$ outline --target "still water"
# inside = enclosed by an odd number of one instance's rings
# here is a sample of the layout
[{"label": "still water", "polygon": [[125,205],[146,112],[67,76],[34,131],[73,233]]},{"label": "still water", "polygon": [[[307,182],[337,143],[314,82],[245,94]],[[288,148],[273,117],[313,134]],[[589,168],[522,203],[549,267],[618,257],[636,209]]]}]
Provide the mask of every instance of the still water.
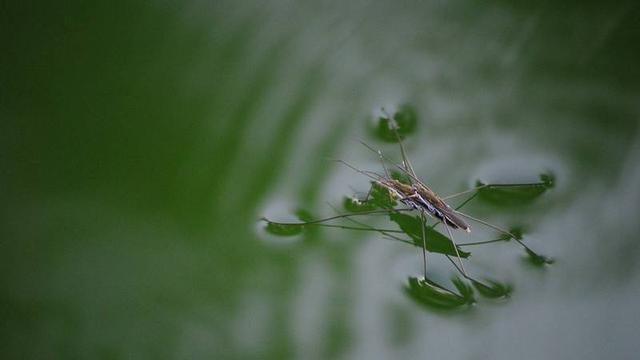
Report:
[{"label": "still water", "polygon": [[[639,5],[628,0],[614,4],[491,2],[212,2],[129,1],[45,7],[19,3],[8,7],[1,37],[8,48],[0,61],[2,74],[0,112],[2,221],[0,247],[1,346],[6,358],[125,358],[478,359],[630,359],[638,353],[640,274],[639,268],[640,146]],[[297,208],[319,217],[333,215],[345,196],[367,193],[368,179],[329,159],[343,159],[362,168],[380,171],[379,159],[358,142],[363,140],[399,160],[397,145],[378,140],[371,131],[380,108],[396,109],[407,103],[417,114],[416,129],[405,141],[416,172],[437,192],[448,195],[471,187],[477,182],[528,182],[547,172],[555,175],[555,186],[526,206],[497,206],[478,201],[468,211],[502,226],[521,226],[526,244],[555,260],[552,265],[532,266],[521,248],[511,242],[475,247],[465,266],[476,277],[496,280],[513,287],[508,299],[476,297],[477,303],[455,311],[440,311],[424,306],[406,294],[408,278],[421,275],[422,265],[418,248],[385,239],[378,233],[319,228],[303,236],[279,237],[266,232],[260,216],[291,221]],[[429,254],[429,276],[450,288],[455,270],[443,255]],[[467,241],[486,239],[490,233],[476,226]],[[393,226],[381,216],[366,220],[374,226]]]}]

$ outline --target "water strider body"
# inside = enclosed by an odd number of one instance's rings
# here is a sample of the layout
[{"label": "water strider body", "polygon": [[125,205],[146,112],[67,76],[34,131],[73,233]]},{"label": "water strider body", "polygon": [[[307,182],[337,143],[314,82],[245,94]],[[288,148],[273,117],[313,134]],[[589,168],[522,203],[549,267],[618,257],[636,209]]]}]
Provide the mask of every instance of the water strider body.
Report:
[{"label": "water strider body", "polygon": [[375,181],[380,185],[388,189],[392,195],[405,204],[419,211],[425,211],[430,215],[452,228],[465,230],[469,234],[471,230],[469,225],[454,213],[456,212],[434,192],[424,184],[418,183],[411,185],[403,183],[395,179],[383,179]]},{"label": "water strider body", "polygon": [[[342,218],[348,219],[352,217],[380,213],[396,213],[402,211],[417,211],[420,217],[422,237],[422,251],[424,278],[427,279],[427,216],[435,218],[438,222],[430,227],[431,229],[439,223],[443,224],[456,256],[459,266],[447,255],[452,264],[461,272],[464,277],[477,282],[467,275],[459,251],[458,246],[482,244],[513,239],[520,245],[524,247],[529,255],[545,263],[550,263],[550,260],[537,254],[523,243],[520,238],[509,231],[497,226],[459,211],[458,209],[475,196],[480,189],[495,186],[517,186],[530,185],[539,186],[543,184],[504,184],[498,185],[484,184],[471,189],[447,196],[443,198],[439,196],[418,178],[405,151],[401,138],[397,131],[398,127],[392,117],[385,113],[390,130],[394,133],[402,155],[402,163],[397,163],[387,158],[378,150],[361,141],[364,146],[379,156],[385,174],[360,169],[342,160],[336,160],[357,172],[367,176],[373,183],[386,189],[391,197],[408,206],[406,209],[378,209],[334,216],[327,218],[299,223],[278,223],[262,218],[269,223],[282,226],[291,225],[295,226],[306,225],[323,225],[325,222]],[[470,227],[462,218],[482,224],[503,234],[502,238],[486,241],[457,245],[451,230],[459,229],[470,233]],[[444,199],[450,199],[471,192],[475,193],[470,198],[454,209],[446,203]],[[392,177],[386,165],[395,167],[407,181],[401,181]],[[364,226],[351,229],[379,231],[385,235],[397,240],[389,234],[395,230],[385,230]]]}]

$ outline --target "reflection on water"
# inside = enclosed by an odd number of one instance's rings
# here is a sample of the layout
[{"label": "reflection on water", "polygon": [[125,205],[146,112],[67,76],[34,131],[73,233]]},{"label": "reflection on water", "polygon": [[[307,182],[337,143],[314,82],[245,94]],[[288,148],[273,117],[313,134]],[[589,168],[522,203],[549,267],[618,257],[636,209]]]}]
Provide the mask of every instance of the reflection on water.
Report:
[{"label": "reflection on water", "polygon": [[[375,4],[187,2],[129,2],[46,8],[17,3],[7,7],[3,30],[1,132],[3,217],[0,249],[3,348],[10,358],[123,358],[297,357],[302,358],[576,358],[629,357],[637,352],[635,300],[640,293],[640,279],[634,259],[638,256],[639,107],[637,29],[638,6],[630,0],[613,5],[536,3],[532,4],[437,2]],[[420,118],[406,144],[417,173],[439,194],[456,193],[481,181],[485,183],[538,181],[538,174],[554,173],[556,186],[524,208],[500,206],[484,201],[469,204],[472,213],[498,224],[521,228],[527,245],[557,260],[550,266],[529,266],[527,254],[510,242],[474,247],[469,266],[490,288],[473,288],[475,304],[453,314],[423,307],[406,293],[432,290],[416,282],[422,265],[415,246],[382,240],[377,232],[319,228],[285,238],[268,238],[255,222],[264,215],[288,221],[300,208],[317,217],[334,213],[329,204],[343,204],[344,196],[368,188],[368,180],[326,159],[341,158],[368,169],[378,169],[378,159],[356,140],[373,141],[368,113],[411,103]],[[429,256],[430,279],[470,303],[469,288],[450,282],[455,270],[444,256]],[[399,159],[395,144],[377,143],[385,153]],[[509,299],[485,297],[503,291]]]}]

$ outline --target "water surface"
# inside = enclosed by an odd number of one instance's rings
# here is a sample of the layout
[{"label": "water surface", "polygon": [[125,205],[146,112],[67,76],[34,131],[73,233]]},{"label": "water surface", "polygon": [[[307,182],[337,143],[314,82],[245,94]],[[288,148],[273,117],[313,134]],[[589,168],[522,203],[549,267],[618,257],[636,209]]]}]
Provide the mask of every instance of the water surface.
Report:
[{"label": "water surface", "polygon": [[[609,5],[583,3],[455,2],[269,2],[128,2],[55,6],[11,5],[1,36],[8,49],[0,61],[2,72],[0,112],[2,223],[0,274],[2,282],[2,349],[11,358],[449,358],[454,359],[629,358],[639,351],[635,335],[640,317],[635,301],[640,292],[638,229],[640,168],[638,6],[630,1]],[[528,181],[549,170],[556,175],[556,186],[529,206],[507,208],[478,202],[468,209],[499,224],[524,226],[527,244],[556,260],[551,266],[532,267],[513,243],[475,248],[467,267],[474,275],[500,280],[514,287],[509,299],[479,299],[471,308],[453,313],[433,311],[413,301],[403,289],[409,277],[420,275],[421,259],[415,248],[381,239],[381,235],[322,229],[303,237],[283,238],[267,235],[257,220],[263,215],[290,220],[298,207],[319,216],[332,214],[344,195],[367,190],[367,179],[326,159],[339,157],[364,168],[380,169],[376,157],[357,142],[362,138],[398,159],[397,146],[377,140],[370,132],[374,114],[383,106],[392,109],[404,104],[414,106],[419,122],[405,144],[418,174],[442,195],[472,187],[475,181]],[[432,277],[448,284],[455,271],[445,258],[429,256]]]}]

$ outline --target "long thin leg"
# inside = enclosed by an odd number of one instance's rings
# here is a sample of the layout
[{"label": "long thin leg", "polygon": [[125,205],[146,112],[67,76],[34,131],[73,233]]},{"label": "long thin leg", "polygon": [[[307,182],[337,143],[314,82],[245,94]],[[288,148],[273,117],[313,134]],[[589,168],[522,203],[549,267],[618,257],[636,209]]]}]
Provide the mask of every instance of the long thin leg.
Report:
[{"label": "long thin leg", "polygon": [[371,151],[378,154],[382,159],[386,161],[392,165],[404,174],[408,176],[414,181],[417,183],[422,183],[420,179],[415,175],[413,174],[403,166],[402,166],[386,157],[386,156],[382,155],[375,149],[364,141],[360,140],[360,143],[366,147]]},{"label": "long thin leg", "polygon": [[426,220],[425,215],[423,211],[420,211],[420,214],[422,222],[422,227],[421,225],[422,231],[422,250],[423,262],[424,278],[427,279],[427,260],[426,239],[426,230],[425,232],[426,224]]},{"label": "long thin leg", "polygon": [[[360,221],[354,219],[350,217],[347,217],[346,220],[355,224],[368,228],[372,230],[376,230],[384,234],[387,233],[407,233],[401,230],[387,229],[382,229],[376,228],[370,225]],[[389,210],[389,212],[394,211],[399,211],[397,212],[408,210],[412,210],[408,208],[404,208],[402,209],[393,209]],[[329,203],[328,202],[328,206],[332,208],[336,213],[339,213],[339,211],[336,207]]]},{"label": "long thin leg", "polygon": [[449,237],[452,243],[461,268],[462,272],[466,277],[467,275],[463,264],[456,244],[451,231],[449,227],[445,224],[442,225],[447,229],[447,230]]},{"label": "long thin leg", "polygon": [[399,230],[385,229],[381,229],[367,226],[359,227],[325,224],[314,224],[317,226],[327,227],[334,228],[338,228],[347,230],[374,231],[380,233],[389,240],[397,241],[408,245],[415,246],[414,242],[410,240],[404,239],[400,237],[393,235],[393,233],[404,233],[403,231]]},{"label": "long thin leg", "polygon": [[[409,240],[406,240],[399,237],[391,234],[392,233],[406,233],[401,230],[379,229],[351,218],[347,218],[347,220],[363,227],[357,230],[364,230],[377,231],[390,240],[397,241],[411,245],[415,245],[415,243]],[[426,281],[426,233],[424,227],[426,224],[426,218],[423,217],[423,261],[424,267],[425,279]],[[332,208],[334,207],[330,205]],[[424,214],[421,215],[424,216]]]},{"label": "long thin leg", "polygon": [[489,287],[489,286],[478,280],[471,277],[465,273],[464,272],[455,262],[449,255],[445,255],[447,258],[452,264],[456,269],[457,271],[461,273],[463,277],[473,282],[475,282],[485,286]]},{"label": "long thin leg", "polygon": [[483,184],[470,189],[453,194],[442,197],[442,200],[452,199],[458,196],[462,195],[485,188],[515,187],[530,186],[542,186],[545,184],[542,182],[537,182],[535,183],[531,183],[509,184]]},{"label": "long thin leg", "polygon": [[475,221],[486,226],[505,234],[510,237],[509,238],[513,239],[520,245],[528,251],[537,256],[541,256],[538,254],[525,244],[517,237],[512,233],[502,228],[495,225],[489,223],[485,221],[460,212],[456,210],[456,213],[473,221]]},{"label": "long thin leg", "polygon": [[460,247],[469,246],[482,245],[499,242],[504,242],[508,240],[503,237],[501,238],[493,239],[489,240],[473,242],[463,243],[459,243],[458,246]]},{"label": "long thin leg", "polygon": [[445,255],[446,257],[452,264],[456,269],[459,273],[460,272],[464,277],[465,275],[460,268],[453,259],[452,260],[450,255]]},{"label": "long thin leg", "polygon": [[534,183],[524,183],[502,184],[484,184],[467,190],[449,195],[442,197],[443,201],[449,199],[475,191],[479,190],[483,188],[513,187],[536,186],[542,186],[546,183],[542,182],[536,182]]},{"label": "long thin leg", "polygon": [[382,153],[382,151],[378,150],[377,153],[378,153],[380,162],[384,170],[385,174],[387,178],[391,178],[390,174],[388,170],[384,161],[384,157]]},{"label": "long thin leg", "polygon": [[[354,194],[354,197],[360,202],[365,203],[369,201],[369,197],[370,197],[373,190],[373,186],[370,186],[368,192],[367,192],[365,197],[361,200],[357,198],[357,193],[360,191],[358,191],[354,188],[351,186],[349,186],[349,187]],[[338,213],[339,213],[335,208],[334,210]],[[332,206],[329,204],[328,204],[328,205]]]},{"label": "long thin leg", "polygon": [[403,145],[402,140],[397,130],[397,125],[392,117],[388,114],[384,108],[381,108],[382,111],[388,119],[391,125],[391,128],[395,135],[400,147],[403,160],[403,164],[405,165],[406,170],[410,172],[413,176],[417,178],[417,176],[414,171],[409,159],[406,155],[406,152]]},{"label": "long thin leg", "polygon": [[443,200],[447,200],[453,198],[472,192],[476,191],[489,186],[488,184],[484,184],[484,185],[479,186],[460,192],[449,195],[442,197]]},{"label": "long thin leg", "polygon": [[[401,230],[389,229],[378,228],[365,226],[359,226],[361,227],[353,226],[333,224],[317,223],[315,224],[309,224],[312,225],[331,228],[336,228],[348,230],[371,231],[383,233],[393,233],[404,234],[405,232]],[[280,223],[274,223],[272,224],[283,225]]]},{"label": "long thin leg", "polygon": [[343,218],[347,218],[357,216],[379,214],[389,214],[390,212],[411,211],[415,209],[409,208],[402,208],[400,209],[392,209],[374,210],[358,212],[359,213],[342,214],[321,219],[305,222],[288,223],[286,222],[276,222],[272,221],[265,217],[263,217],[259,220],[261,220],[269,222],[280,225],[308,225],[321,223],[337,219]]},{"label": "long thin leg", "polygon": [[489,227],[511,237],[511,238],[516,239],[516,236],[510,232],[502,228],[492,224],[485,221],[471,216],[467,214],[463,213],[459,211],[455,211],[457,215],[458,214],[473,221],[474,221]]},{"label": "long thin leg", "polygon": [[461,203],[455,207],[455,209],[456,211],[462,208],[463,207],[472,200],[478,195],[478,192],[476,192],[471,195],[471,196],[466,199]]},{"label": "long thin leg", "polygon": [[[361,226],[360,230],[364,230],[364,229],[372,231],[377,231],[381,233],[385,237],[389,238],[390,240],[402,242],[411,245],[415,245],[415,243],[409,240],[406,240],[389,233],[406,233],[401,230],[381,229],[375,228],[365,223],[356,220],[352,218],[345,218],[349,221]],[[336,208],[330,204],[328,205],[337,212]]]},{"label": "long thin leg", "polygon": [[464,276],[462,277],[468,278],[468,274],[467,276],[461,269],[449,255],[445,255],[446,257],[452,264],[456,269],[459,272]]},{"label": "long thin leg", "polygon": [[[458,205],[454,208],[456,211],[463,207],[465,205],[476,197],[478,193],[476,192],[463,201],[462,203]],[[431,229],[433,229],[442,222],[439,221],[430,226]]]},{"label": "long thin leg", "polygon": [[358,168],[341,159],[330,159],[333,161],[341,163],[355,171],[364,175],[375,181],[379,181],[385,177],[372,171],[358,169]]}]

